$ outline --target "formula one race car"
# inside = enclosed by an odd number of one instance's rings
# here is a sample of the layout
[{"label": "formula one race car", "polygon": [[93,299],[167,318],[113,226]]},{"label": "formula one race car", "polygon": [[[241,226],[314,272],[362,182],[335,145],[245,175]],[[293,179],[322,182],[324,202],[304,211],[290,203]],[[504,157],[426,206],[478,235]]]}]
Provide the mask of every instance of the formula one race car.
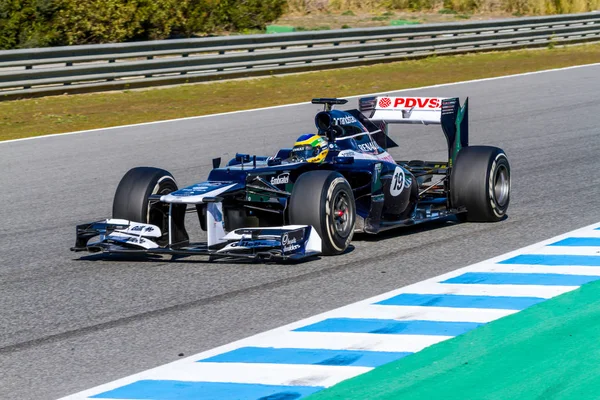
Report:
[{"label": "formula one race car", "polygon": [[[322,104],[325,108],[314,117],[318,133],[301,135],[292,148],[282,149],[273,157],[238,154],[222,168],[220,158],[213,159],[213,168],[206,181],[179,189],[173,176],[165,170],[148,167],[136,167],[127,172],[119,184],[114,197],[112,218],[77,226],[75,251],[187,255],[208,255],[209,259],[238,258],[297,260],[312,256],[341,254],[347,249],[355,232],[377,233],[393,228],[412,225],[455,215],[461,221],[500,221],[506,214],[510,196],[510,165],[502,149],[485,146],[468,146],[468,99],[460,106],[458,98],[370,97],[359,99],[359,108],[345,111],[334,110],[334,105],[346,104],[347,100],[326,98],[312,100],[312,104]],[[448,156],[446,161],[394,161],[386,150],[397,145],[388,135],[388,123],[440,124],[448,143]],[[207,242],[191,243],[185,225],[185,212],[197,213],[201,227],[207,234]]]}]

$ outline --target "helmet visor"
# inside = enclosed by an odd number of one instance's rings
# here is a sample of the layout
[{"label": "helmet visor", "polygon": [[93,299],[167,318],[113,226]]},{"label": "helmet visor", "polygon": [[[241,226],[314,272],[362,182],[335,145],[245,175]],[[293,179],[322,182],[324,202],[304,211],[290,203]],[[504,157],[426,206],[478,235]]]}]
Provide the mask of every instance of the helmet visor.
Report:
[{"label": "helmet visor", "polygon": [[290,155],[292,159],[301,160],[307,160],[318,155],[319,151],[317,147],[314,147],[310,145],[298,145],[293,148]]}]

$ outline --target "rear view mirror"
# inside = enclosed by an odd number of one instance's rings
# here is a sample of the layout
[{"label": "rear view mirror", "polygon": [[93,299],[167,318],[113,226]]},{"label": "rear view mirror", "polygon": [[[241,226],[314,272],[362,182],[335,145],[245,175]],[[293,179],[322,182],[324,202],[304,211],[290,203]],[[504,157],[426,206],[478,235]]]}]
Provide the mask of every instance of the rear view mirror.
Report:
[{"label": "rear view mirror", "polygon": [[235,159],[236,161],[241,163],[245,163],[250,161],[250,155],[248,154],[244,154],[236,153]]}]

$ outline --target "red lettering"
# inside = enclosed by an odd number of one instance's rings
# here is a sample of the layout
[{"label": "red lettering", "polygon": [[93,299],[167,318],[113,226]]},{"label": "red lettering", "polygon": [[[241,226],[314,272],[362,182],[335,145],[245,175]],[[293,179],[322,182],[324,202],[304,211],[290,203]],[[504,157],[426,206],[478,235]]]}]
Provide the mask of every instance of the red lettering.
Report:
[{"label": "red lettering", "polygon": [[398,108],[411,108],[416,107],[420,109],[424,109],[427,108],[432,109],[436,109],[441,107],[441,101],[436,98],[395,98],[394,101],[393,107]]},{"label": "red lettering", "polygon": [[404,98],[396,98],[394,103],[394,107],[398,107],[400,105],[404,104]]},{"label": "red lettering", "polygon": [[405,102],[405,106],[406,108],[410,108],[415,107],[417,103],[416,99],[412,98],[407,98]]}]

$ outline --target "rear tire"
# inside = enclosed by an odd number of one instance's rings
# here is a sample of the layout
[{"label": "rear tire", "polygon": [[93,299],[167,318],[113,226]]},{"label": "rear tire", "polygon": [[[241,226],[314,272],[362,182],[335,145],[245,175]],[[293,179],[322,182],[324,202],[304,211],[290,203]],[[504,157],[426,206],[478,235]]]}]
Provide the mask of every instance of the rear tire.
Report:
[{"label": "rear tire", "polygon": [[356,211],[354,197],[350,185],[342,175],[333,171],[311,171],[301,175],[294,185],[289,206],[289,219],[291,224],[312,225],[322,239],[322,255],[334,255],[343,253],[347,248],[353,236],[356,222]]},{"label": "rear tire", "polygon": [[150,210],[149,205],[148,197],[153,194],[167,194],[177,190],[177,185],[172,175],[167,171],[162,169],[150,167],[137,167],[128,171],[121,180],[116,190],[113,202],[113,218],[125,219],[136,222],[154,224],[162,228],[162,217],[159,221],[157,216]]},{"label": "rear tire", "polygon": [[451,205],[455,208],[466,207],[466,213],[457,215],[459,220],[477,222],[495,222],[503,219],[509,206],[510,196],[510,166],[506,155],[502,149],[488,146],[472,146],[461,149],[458,155],[450,176]]}]

